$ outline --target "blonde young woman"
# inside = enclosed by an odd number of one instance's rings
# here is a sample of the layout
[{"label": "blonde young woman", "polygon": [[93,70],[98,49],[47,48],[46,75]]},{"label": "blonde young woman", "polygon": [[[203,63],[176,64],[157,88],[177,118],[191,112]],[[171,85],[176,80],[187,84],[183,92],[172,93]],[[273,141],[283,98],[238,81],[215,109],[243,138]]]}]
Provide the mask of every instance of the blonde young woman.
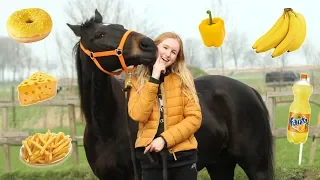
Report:
[{"label": "blonde young woman", "polygon": [[168,179],[173,180],[197,180],[197,174],[196,164],[197,158],[197,141],[194,134],[200,127],[202,120],[202,115],[197,94],[191,74],[185,66],[185,62],[182,42],[180,38],[177,34],[170,32],[166,32],[157,37],[155,41],[158,48],[158,57],[153,67],[142,66],[132,78],[133,84],[128,105],[128,111],[131,118],[139,123],[139,127],[135,144],[136,152],[136,157],[140,160],[143,171],[142,175],[144,180],[162,180],[162,167],[161,160],[159,164],[151,163],[145,154],[149,152],[157,154],[161,151],[167,152],[168,174]]}]

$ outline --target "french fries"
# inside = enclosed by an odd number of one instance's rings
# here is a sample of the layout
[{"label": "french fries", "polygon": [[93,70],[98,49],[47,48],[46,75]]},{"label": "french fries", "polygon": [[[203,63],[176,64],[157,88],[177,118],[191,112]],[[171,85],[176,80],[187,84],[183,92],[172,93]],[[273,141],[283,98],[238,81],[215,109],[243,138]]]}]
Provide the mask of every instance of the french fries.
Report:
[{"label": "french fries", "polygon": [[56,133],[51,133],[49,129],[45,134],[37,133],[34,135],[29,137],[22,141],[23,146],[21,154],[21,158],[26,162],[29,164],[50,164],[65,157],[69,151],[70,149],[70,143],[71,139],[69,136],[65,136],[65,134],[61,132],[60,131],[57,135]]}]

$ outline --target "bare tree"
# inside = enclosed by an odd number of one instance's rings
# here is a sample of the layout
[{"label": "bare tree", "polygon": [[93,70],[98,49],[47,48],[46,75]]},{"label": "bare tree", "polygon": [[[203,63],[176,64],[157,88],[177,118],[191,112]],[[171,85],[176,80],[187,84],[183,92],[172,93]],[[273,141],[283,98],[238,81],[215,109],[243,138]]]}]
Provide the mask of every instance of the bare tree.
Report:
[{"label": "bare tree", "polygon": [[30,47],[20,44],[19,45],[18,53],[19,61],[21,62],[19,66],[18,65],[19,71],[19,80],[25,79],[27,75],[28,77],[30,74],[31,69],[34,67],[39,59],[38,58],[34,58],[31,50]]},{"label": "bare tree", "polygon": [[232,31],[231,33],[230,31],[225,41],[226,47],[227,48],[226,52],[227,58],[233,59],[236,70],[237,69],[239,65],[239,61],[241,60],[241,56],[245,53],[247,45],[248,40],[244,33],[241,33],[237,31]]},{"label": "bare tree", "polygon": [[261,59],[261,55],[260,57],[254,50],[250,49],[248,50],[246,50],[243,54],[243,62],[242,66],[245,67],[253,67],[258,65],[262,63],[259,63]]},{"label": "bare tree", "polygon": [[266,68],[271,66],[276,65],[277,61],[274,59],[273,59],[271,55],[272,53],[273,52],[269,51],[264,54],[257,54],[258,57],[260,57],[260,61],[259,66],[262,67],[264,68],[262,69],[266,69]]},{"label": "bare tree", "polygon": [[200,66],[201,60],[199,59],[200,57],[200,52],[201,42],[199,40],[191,38],[189,38],[183,41],[185,42],[183,43],[184,47],[184,53],[186,61],[186,63],[191,65],[194,66]]},{"label": "bare tree", "polygon": [[[81,0],[68,0],[68,4],[65,10],[67,14],[71,21],[70,23],[78,23],[82,22],[91,17],[95,9],[98,9],[102,15],[105,23],[115,23],[124,25],[127,29],[133,29],[142,33],[148,36],[152,36],[158,31],[159,27],[155,26],[155,22],[153,22],[148,19],[148,15],[140,16],[139,17],[135,14],[134,9],[129,6],[126,6],[123,0],[116,0],[118,1],[110,0],[93,0],[89,2]],[[144,9],[145,14],[148,14],[149,9]]]},{"label": "bare tree", "polygon": [[289,58],[288,57],[289,54],[287,53],[285,53],[279,57],[275,58],[276,62],[278,60],[281,64],[281,68],[285,67],[288,63]]},{"label": "bare tree", "polygon": [[26,72],[28,72],[35,63],[33,63],[33,59],[31,51],[29,47],[24,44],[20,43],[17,42],[9,38],[5,37],[1,37],[0,40],[0,47],[1,51],[0,56],[0,80],[5,81],[5,78],[9,79],[4,76],[9,73],[11,74],[11,80],[16,81],[16,80],[20,80],[25,78],[24,76]]},{"label": "bare tree", "polygon": [[219,63],[220,60],[221,62],[221,53],[220,49],[214,48],[205,48],[205,62],[212,65],[210,66],[213,68],[217,68]]},{"label": "bare tree", "polygon": [[312,64],[315,60],[316,56],[315,47],[311,42],[312,41],[308,40],[302,45],[301,50],[302,53],[305,58],[306,62],[306,64]]},{"label": "bare tree", "polygon": [[11,80],[14,81],[16,80],[17,74],[18,71],[21,66],[21,62],[19,55],[20,48],[23,46],[22,44],[15,41],[11,39],[6,39],[8,40],[1,42],[4,43],[4,47],[1,48],[3,52],[1,52],[5,55],[3,56],[4,60],[4,63],[8,73],[10,70],[12,77],[11,75]]},{"label": "bare tree", "polygon": [[232,19],[230,16],[230,13],[227,12],[229,12],[228,5],[224,2],[221,0],[212,0],[210,5],[209,7],[212,13],[212,16],[215,17],[219,17],[223,19],[226,25],[230,23],[230,25],[233,24]]},{"label": "bare tree", "polygon": [[[64,43],[63,38],[63,36],[58,34],[56,31],[55,35],[55,39],[57,48],[57,53],[59,61],[60,59],[60,64],[61,68],[60,69],[60,73],[61,73],[63,77],[68,77],[68,73],[67,66],[68,63],[64,61],[65,56],[67,56],[68,55],[64,53],[67,51],[70,52],[71,55],[71,53],[70,48],[63,48],[64,46],[63,41]],[[72,62],[71,64],[73,64]]]}]

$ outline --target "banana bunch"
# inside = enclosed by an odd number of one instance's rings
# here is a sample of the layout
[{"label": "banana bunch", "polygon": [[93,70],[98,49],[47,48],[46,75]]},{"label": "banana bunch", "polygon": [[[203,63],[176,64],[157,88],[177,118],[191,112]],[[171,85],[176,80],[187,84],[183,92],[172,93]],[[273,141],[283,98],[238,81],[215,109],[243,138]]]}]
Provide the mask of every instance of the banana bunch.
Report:
[{"label": "banana bunch", "polygon": [[298,49],[303,43],[306,37],[306,23],[305,19],[303,15],[295,11],[291,8],[285,8],[282,15],[270,29],[253,44],[252,48],[256,50],[257,53],[265,52],[271,49],[275,48],[271,56],[274,58],[283,54],[286,52],[292,52]]}]

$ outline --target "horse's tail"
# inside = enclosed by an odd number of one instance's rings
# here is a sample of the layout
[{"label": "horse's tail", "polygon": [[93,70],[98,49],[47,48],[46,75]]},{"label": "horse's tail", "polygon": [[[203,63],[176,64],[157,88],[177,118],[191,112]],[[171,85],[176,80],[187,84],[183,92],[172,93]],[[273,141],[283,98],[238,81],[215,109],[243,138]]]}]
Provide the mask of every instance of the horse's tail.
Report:
[{"label": "horse's tail", "polygon": [[264,143],[266,144],[266,148],[265,148],[267,156],[267,162],[264,162],[267,164],[268,168],[268,173],[269,177],[266,179],[271,180],[275,179],[274,178],[274,163],[273,142],[274,144],[273,139],[270,123],[270,118],[268,110],[260,94],[253,88],[252,89],[254,93],[255,93],[261,104],[263,112],[261,112],[262,114],[264,126],[266,128],[265,130],[265,134]]}]

